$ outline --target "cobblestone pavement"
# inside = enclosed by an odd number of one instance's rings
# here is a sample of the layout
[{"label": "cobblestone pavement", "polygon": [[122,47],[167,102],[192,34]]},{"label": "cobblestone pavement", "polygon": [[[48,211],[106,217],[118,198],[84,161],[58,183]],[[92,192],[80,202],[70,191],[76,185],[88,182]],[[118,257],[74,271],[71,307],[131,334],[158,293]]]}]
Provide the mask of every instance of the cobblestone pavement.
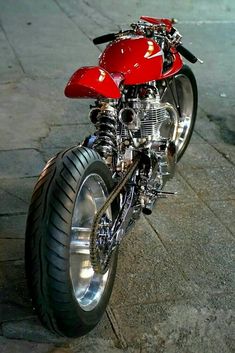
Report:
[{"label": "cobblestone pavement", "polygon": [[[235,72],[232,65],[235,54],[234,38],[235,22],[235,2],[230,0],[166,1],[100,1],[58,0],[52,1],[0,0],[0,200],[0,351],[5,353],[84,352],[158,352],[225,353],[234,351],[234,264],[233,259],[235,226],[234,219],[234,167],[235,157],[234,92]],[[178,166],[175,179],[167,185],[167,190],[179,192],[177,198],[160,201],[151,216],[143,217],[121,245],[117,278],[108,310],[98,327],[84,338],[67,341],[60,340],[42,327],[33,313],[26,286],[24,271],[24,232],[26,215],[33,186],[39,173],[47,159],[56,152],[74,144],[82,139],[92,128],[87,118],[89,102],[69,100],[63,96],[63,89],[69,76],[80,66],[96,64],[100,49],[92,44],[91,39],[96,36],[113,31],[137,19],[141,14],[176,17],[180,20],[178,26],[185,38],[184,45],[205,61],[204,65],[197,64],[192,67],[197,77],[199,89],[199,113],[192,141],[184,157]]]}]

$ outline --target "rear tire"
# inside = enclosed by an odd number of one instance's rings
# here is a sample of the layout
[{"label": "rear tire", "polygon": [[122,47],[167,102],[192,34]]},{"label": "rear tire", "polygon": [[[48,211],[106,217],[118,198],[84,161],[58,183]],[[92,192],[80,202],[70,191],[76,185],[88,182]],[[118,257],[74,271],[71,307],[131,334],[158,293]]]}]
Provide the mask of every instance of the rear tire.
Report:
[{"label": "rear tire", "polygon": [[99,202],[103,203],[112,189],[113,185],[111,174],[108,168],[95,151],[84,147],[74,147],[59,154],[48,162],[41,174],[34,190],[27,220],[25,250],[25,260],[26,274],[33,304],[43,324],[52,331],[62,336],[77,337],[85,334],[92,330],[100,320],[107,306],[111,293],[115,276],[117,261],[117,250],[113,253],[109,268],[105,275],[95,274],[89,261],[89,240],[88,225],[92,224],[94,215],[101,206]]}]

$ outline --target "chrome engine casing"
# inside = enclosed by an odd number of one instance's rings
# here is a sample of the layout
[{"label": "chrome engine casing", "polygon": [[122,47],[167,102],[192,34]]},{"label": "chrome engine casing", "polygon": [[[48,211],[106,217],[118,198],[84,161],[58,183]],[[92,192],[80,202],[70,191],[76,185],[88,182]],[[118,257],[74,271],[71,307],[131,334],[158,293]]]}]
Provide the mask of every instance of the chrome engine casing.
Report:
[{"label": "chrome engine casing", "polygon": [[157,87],[152,83],[145,87],[134,97],[124,96],[120,111],[118,108],[118,102],[110,100],[102,101],[97,102],[97,106],[90,111],[90,118],[96,127],[95,137],[93,147],[103,158],[110,167],[116,165],[118,171],[125,171],[128,166],[132,163],[133,157],[136,151],[147,150],[155,156],[159,163],[163,160],[162,166],[167,164],[168,148],[169,142],[175,140],[178,123],[178,114],[175,108],[169,103],[162,103],[160,97]]},{"label": "chrome engine casing", "polygon": [[139,202],[144,213],[150,212],[153,204],[156,199],[157,192],[161,190],[168,179],[173,178],[176,161],[176,148],[174,142],[178,125],[178,114],[175,108],[168,103],[162,103],[159,95],[158,90],[149,89],[146,95],[141,97],[133,98],[128,99],[125,107],[120,110],[118,117],[117,137],[119,154],[116,167],[123,171],[131,164],[136,150],[142,151],[149,165],[148,167],[144,166],[139,172],[140,179],[139,184]]},{"label": "chrome engine casing", "polygon": [[[92,147],[98,152],[109,167],[112,173],[114,178],[119,178],[125,175],[137,155],[142,156],[143,162],[140,163],[135,175],[137,182],[135,192],[132,196],[132,200],[135,194],[135,201],[131,200],[130,207],[134,207],[137,213],[141,210],[149,215],[153,204],[164,185],[167,180],[173,176],[176,162],[176,148],[174,142],[179,120],[177,111],[171,104],[161,102],[160,96],[156,87],[148,86],[145,92],[134,97],[127,97],[123,98],[120,110],[120,102],[108,100],[97,102],[97,106],[91,110],[90,115],[91,121],[95,124],[96,128],[95,134],[92,138]],[[120,197],[120,210],[124,205]]]},{"label": "chrome engine casing", "polygon": [[138,146],[151,141],[159,141],[173,139],[175,138],[175,134],[178,122],[178,114],[174,107],[168,103],[161,103],[159,93],[152,90],[149,90],[148,94],[140,99],[140,97],[128,99],[125,107],[121,109],[118,115],[119,121],[117,132],[118,139],[121,140],[131,137],[136,146]]}]

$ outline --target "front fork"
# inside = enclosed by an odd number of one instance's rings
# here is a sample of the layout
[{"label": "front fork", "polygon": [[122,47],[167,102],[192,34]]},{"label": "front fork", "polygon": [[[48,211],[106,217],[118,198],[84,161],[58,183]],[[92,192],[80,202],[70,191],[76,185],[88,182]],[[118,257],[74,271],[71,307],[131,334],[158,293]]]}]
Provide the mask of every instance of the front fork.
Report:
[{"label": "front fork", "polygon": [[[166,82],[167,89],[171,92],[172,98],[173,100],[178,113],[179,117],[181,117],[181,110],[179,102],[179,98],[177,89],[176,84],[175,76],[174,75],[171,79],[167,79]],[[170,81],[172,81],[172,85],[171,86]]]}]

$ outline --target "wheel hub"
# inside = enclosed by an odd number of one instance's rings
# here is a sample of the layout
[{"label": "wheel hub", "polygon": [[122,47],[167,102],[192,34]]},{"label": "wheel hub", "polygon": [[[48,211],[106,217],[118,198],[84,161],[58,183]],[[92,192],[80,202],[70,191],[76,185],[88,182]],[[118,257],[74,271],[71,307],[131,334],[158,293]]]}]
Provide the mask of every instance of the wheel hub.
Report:
[{"label": "wheel hub", "polygon": [[[102,296],[108,280],[109,272],[108,267],[105,273],[95,273],[91,264],[90,241],[91,228],[95,215],[106,200],[108,195],[108,190],[102,178],[97,174],[90,174],[85,179],[80,187],[77,197],[73,213],[71,232],[70,255],[70,274],[75,296],[81,308],[86,311],[91,311],[97,306]],[[102,221],[99,242],[102,261],[106,264],[106,248],[109,240],[110,228],[108,225],[112,223],[111,218],[112,217],[110,209],[107,209],[106,213]]]}]

